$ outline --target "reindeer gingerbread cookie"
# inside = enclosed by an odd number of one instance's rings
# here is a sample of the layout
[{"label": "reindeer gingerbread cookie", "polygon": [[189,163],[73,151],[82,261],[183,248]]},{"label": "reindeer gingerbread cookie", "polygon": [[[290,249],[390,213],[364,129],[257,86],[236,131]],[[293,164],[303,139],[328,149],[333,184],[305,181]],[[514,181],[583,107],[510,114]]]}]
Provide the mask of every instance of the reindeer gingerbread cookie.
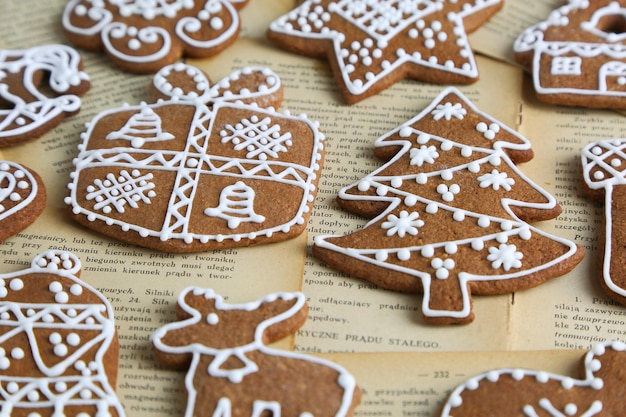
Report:
[{"label": "reindeer gingerbread cookie", "polygon": [[190,287],[180,292],[177,309],[178,321],[164,326],[151,335],[158,360],[172,368],[188,368],[186,383],[188,399],[185,417],[238,416],[259,416],[268,412],[273,416],[293,417],[304,416],[327,417],[351,416],[360,399],[360,391],[352,375],[336,364],[316,357],[271,348],[266,345],[279,340],[296,331],[306,321],[307,305],[303,293],[274,293],[247,304],[228,304],[211,289]]},{"label": "reindeer gingerbread cookie", "polygon": [[580,379],[537,371],[518,369],[503,369],[493,370],[469,379],[452,392],[443,407],[440,417],[586,417],[610,417],[626,415],[626,383],[626,344],[620,341],[611,341],[595,345],[583,358],[581,365]]},{"label": "reindeer gingerbread cookie", "polygon": [[112,307],[104,297],[93,288],[78,279],[81,267],[79,259],[68,252],[58,251],[48,251],[37,256],[32,260],[30,268],[13,273],[0,274],[0,387],[0,415],[13,417],[52,416],[78,416],[123,417],[124,411],[114,392],[117,374],[117,357],[118,347]]},{"label": "reindeer gingerbread cookie", "polygon": [[599,251],[598,274],[600,283],[605,292],[614,300],[626,306],[626,271],[624,267],[626,260],[626,252],[623,244],[626,231],[623,226],[623,215],[626,202],[626,178],[625,174],[626,166],[626,139],[621,138],[592,142],[583,148],[581,157],[582,161],[584,183],[588,195],[595,199],[604,200],[605,210],[604,227],[601,239],[601,247]]},{"label": "reindeer gingerbread cookie", "polygon": [[302,115],[277,112],[274,107],[282,101],[282,85],[278,76],[266,68],[245,68],[212,85],[200,69],[182,64],[164,67],[154,78],[153,92],[158,103],[124,107],[103,112],[87,125],[69,186],[70,194],[66,201],[71,207],[73,216],[79,223],[104,234],[131,243],[169,252],[191,252],[280,241],[297,236],[305,229],[315,197],[324,154],[324,138],[317,125]]},{"label": "reindeer gingerbread cookie", "polygon": [[[7,146],[37,138],[56,126],[66,117],[78,113],[82,102],[78,96],[83,94],[90,88],[89,77],[82,69],[81,56],[73,49],[64,45],[45,45],[22,50],[0,50],[0,147]],[[47,84],[54,95],[50,96],[42,87]]]}]

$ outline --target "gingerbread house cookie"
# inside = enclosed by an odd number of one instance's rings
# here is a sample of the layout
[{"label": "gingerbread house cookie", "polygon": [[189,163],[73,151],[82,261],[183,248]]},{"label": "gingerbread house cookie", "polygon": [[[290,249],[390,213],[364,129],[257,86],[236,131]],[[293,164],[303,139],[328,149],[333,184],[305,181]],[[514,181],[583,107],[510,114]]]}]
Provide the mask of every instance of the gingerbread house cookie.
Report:
[{"label": "gingerbread house cookie", "polygon": [[82,69],[81,57],[74,49],[64,45],[45,45],[22,50],[0,50],[0,147],[6,146],[37,138],[56,126],[66,117],[76,114],[80,109],[81,101],[78,96],[84,94],[90,87],[89,77]]},{"label": "gingerbread house cookie", "polygon": [[104,234],[131,243],[168,252],[193,252],[279,241],[297,236],[305,229],[315,197],[324,153],[324,139],[316,123],[303,116],[277,112],[274,107],[282,100],[282,85],[278,76],[266,68],[245,68],[212,85],[199,69],[183,64],[174,64],[163,69],[155,76],[153,88],[158,99],[156,103],[122,107],[103,112],[87,125],[69,186],[70,194],[65,200],[71,207],[73,216],[79,223]]},{"label": "gingerbread house cookie", "polygon": [[502,7],[502,0],[469,0],[449,1],[412,0],[406,1],[389,0],[379,1],[347,0],[306,0],[290,12],[271,23],[267,33],[267,38],[284,49],[309,56],[327,59],[337,82],[341,93],[347,103],[354,103],[376,94],[400,80],[407,78],[446,84],[467,84],[477,81],[479,72],[466,34],[477,29]]},{"label": "gingerbread house cookie", "polygon": [[531,71],[534,85],[538,98],[546,103],[595,108],[626,108],[626,0],[599,0],[589,1],[571,0],[553,11],[546,20],[530,27],[520,34],[514,44],[515,59]]},{"label": "gingerbread house cookie", "polygon": [[293,333],[305,322],[308,310],[304,295],[300,293],[280,293],[270,294],[250,303],[228,304],[211,289],[188,287],[180,293],[177,306],[178,321],[163,326],[152,335],[157,359],[167,366],[177,369],[189,368],[186,380],[187,401],[186,416],[249,415],[297,416],[340,417],[351,416],[360,399],[360,391],[353,376],[338,364],[319,358],[266,346]]},{"label": "gingerbread house cookie", "polygon": [[377,170],[339,192],[337,201],[344,209],[373,219],[361,229],[343,236],[316,236],[312,253],[329,266],[387,289],[408,293],[423,293],[422,310],[426,322],[434,324],[468,323],[473,320],[472,295],[493,295],[528,289],[570,271],[583,259],[584,249],[565,239],[547,234],[529,223],[556,218],[562,211],[555,198],[527,177],[514,163],[529,160],[533,155],[529,140],[478,109],[455,88],[445,90],[421,113],[377,140],[375,154],[387,162]]},{"label": "gingerbread house cookie", "polygon": [[27,417],[35,415],[94,416],[124,417],[124,411],[114,392],[117,374],[118,347],[112,307],[106,299],[93,288],[78,279],[81,267],[80,261],[71,253],[59,251],[48,251],[34,258],[29,269],[7,274],[0,274],[0,401],[0,411],[5,415],[13,417]]},{"label": "gingerbread house cookie", "polygon": [[115,64],[128,71],[138,73],[154,73],[165,65],[173,63],[183,56],[199,57],[207,57],[217,54],[235,41],[240,31],[240,19],[237,11],[247,4],[248,0],[179,0],[157,1],[121,0],[69,0],[66,5],[62,17],[62,25],[68,39],[76,46],[95,51],[104,51]]},{"label": "gingerbread house cookie", "polygon": [[536,417],[540,416],[561,417],[608,417],[626,415],[626,405],[623,400],[626,395],[626,386],[623,382],[626,378],[626,346],[621,340],[596,344],[581,360],[579,378],[554,374],[539,370],[515,369],[498,369],[470,378],[451,393],[442,408],[441,417]]}]

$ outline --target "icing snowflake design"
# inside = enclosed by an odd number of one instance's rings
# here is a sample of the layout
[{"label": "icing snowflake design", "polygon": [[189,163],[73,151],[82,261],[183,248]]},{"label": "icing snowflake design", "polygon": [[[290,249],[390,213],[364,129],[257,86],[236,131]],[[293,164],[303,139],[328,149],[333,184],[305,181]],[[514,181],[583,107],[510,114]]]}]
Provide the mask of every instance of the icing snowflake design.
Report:
[{"label": "icing snowflake design", "polygon": [[[470,83],[476,81],[478,73],[463,23],[463,19],[478,12],[490,15],[501,7],[501,0],[442,2],[427,0],[307,0],[290,12],[271,23],[268,34],[269,39],[289,50],[294,38],[298,38],[310,45],[316,43],[327,45],[332,41],[332,51],[328,51],[328,60],[336,60],[338,70],[337,77],[345,87],[347,101],[352,103],[361,100],[368,91],[375,93],[386,87],[380,82],[396,70],[418,79],[428,73],[428,80],[436,79],[436,73],[443,73],[461,83]],[[298,49],[299,53],[307,53],[307,49]]]},{"label": "icing snowflake design", "polygon": [[174,62],[191,50],[197,56],[208,57],[218,52],[235,39],[239,32],[240,20],[237,10],[245,5],[248,0],[70,0],[66,6],[62,18],[63,26],[72,41],[82,47],[99,50],[104,49],[112,56],[117,64],[133,72],[156,72],[160,67]]},{"label": "icing snowflake design", "polygon": [[437,105],[433,111],[432,110],[433,119],[437,121],[443,118],[448,121],[452,119],[453,117],[457,119],[462,120],[465,116],[467,114],[467,110],[463,107],[461,103],[457,103],[453,104],[448,102],[441,104]]},{"label": "icing snowflake design", "polygon": [[387,236],[397,235],[402,238],[407,234],[414,236],[418,234],[418,228],[423,226],[424,222],[420,219],[418,219],[420,213],[414,212],[409,213],[403,210],[399,214],[398,216],[391,214],[387,217],[387,221],[381,224],[383,229],[387,230]]},{"label": "icing snowflake design", "polygon": [[523,254],[517,250],[516,246],[502,243],[497,247],[489,247],[489,254],[486,259],[491,262],[494,269],[502,268],[506,271],[508,271],[512,268],[521,268],[522,264],[521,259],[523,258]]},{"label": "icing snowflake design", "polygon": [[139,207],[139,202],[146,204],[150,204],[152,198],[156,196],[155,187],[155,183],[148,181],[154,178],[152,174],[141,175],[140,170],[133,170],[129,173],[127,170],[122,170],[117,177],[113,174],[108,174],[104,180],[96,179],[93,184],[87,188],[88,193],[86,199],[95,201],[94,210],[101,210],[105,213],[111,213],[114,208],[119,213],[124,213],[126,206],[135,209]]},{"label": "icing snowflake design", "polygon": [[502,188],[507,191],[510,191],[515,182],[515,180],[511,178],[508,178],[508,174],[505,172],[500,172],[496,169],[494,169],[489,173],[485,174],[477,178],[480,183],[480,188],[486,188],[491,187],[496,191]]},{"label": "icing snowflake design", "polygon": [[249,119],[245,118],[235,125],[227,124],[224,129],[220,133],[222,143],[232,143],[234,150],[248,150],[246,158],[257,158],[261,160],[266,160],[268,156],[273,158],[277,158],[280,152],[286,152],[292,144],[292,137],[290,132],[281,134],[279,125],[271,123],[270,116],[260,119],[256,114]]},{"label": "icing snowflake design", "polygon": [[439,157],[439,154],[434,146],[427,146],[423,145],[418,148],[412,148],[410,152],[410,165],[422,166],[424,163],[433,164],[435,159]]}]

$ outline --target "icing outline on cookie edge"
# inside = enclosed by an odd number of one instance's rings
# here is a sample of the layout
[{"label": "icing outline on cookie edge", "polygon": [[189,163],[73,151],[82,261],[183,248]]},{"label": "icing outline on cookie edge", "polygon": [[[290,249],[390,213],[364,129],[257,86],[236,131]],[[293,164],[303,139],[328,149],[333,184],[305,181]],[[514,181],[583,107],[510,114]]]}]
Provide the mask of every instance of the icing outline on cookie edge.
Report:
[{"label": "icing outline on cookie edge", "polygon": [[[355,378],[346,370],[334,362],[313,356],[267,346],[263,341],[264,332],[269,328],[292,317],[306,306],[306,298],[302,292],[279,292],[268,294],[255,301],[245,303],[233,304],[226,303],[221,295],[217,294],[211,289],[192,286],[184,289],[179,293],[177,305],[190,317],[164,325],[149,336],[156,350],[169,354],[192,354],[191,364],[188,369],[185,384],[188,395],[185,417],[192,417],[195,413],[195,403],[197,391],[193,384],[195,375],[199,372],[197,368],[201,355],[207,355],[216,357],[205,371],[211,378],[227,378],[231,384],[241,384],[246,377],[259,371],[258,366],[244,355],[249,352],[258,351],[265,355],[306,361],[333,369],[339,374],[336,384],[344,389],[341,402],[334,416],[341,417],[348,415],[357,386]],[[190,294],[214,300],[216,310],[241,310],[254,313],[262,304],[280,299],[287,300],[295,300],[294,304],[285,311],[264,320],[254,328],[254,341],[241,346],[222,348],[214,348],[198,342],[179,346],[171,346],[164,343],[163,338],[170,331],[175,331],[198,324],[205,318],[209,325],[216,326],[220,320],[215,312],[203,319],[201,312],[187,303],[185,297]],[[259,400],[254,401],[254,408],[263,407],[280,415],[280,403]],[[226,416],[230,415],[231,403],[229,398],[223,396],[219,400],[215,413],[221,412]],[[222,365],[232,356],[238,358],[244,366],[237,369],[219,369]],[[301,416],[309,415],[305,413]]]},{"label": "icing outline on cookie edge", "polygon": [[[592,7],[595,3],[588,0],[570,0],[568,3],[552,11],[547,19],[524,30],[516,39],[513,46],[514,54],[533,52],[530,68],[536,93],[543,96],[562,95],[582,96],[573,105],[589,106],[588,99],[592,96],[610,97],[616,105],[607,105],[602,107],[625,107],[618,101],[626,99],[626,87],[622,90],[610,90],[607,84],[607,77],[617,77],[616,81],[619,86],[626,86],[626,49],[624,33],[610,33],[597,28],[600,19],[609,15],[626,15],[626,6],[621,6],[619,1],[610,1],[595,11],[588,21],[581,22],[580,29],[598,37],[597,43],[571,40],[544,40],[544,30],[569,25],[568,14]],[[613,59],[602,64],[598,69],[595,86],[568,86],[567,82],[557,83],[565,86],[552,86],[550,78],[560,75],[569,76],[583,75],[583,60],[605,55]],[[541,59],[544,54],[553,57],[549,70],[550,76],[543,85]],[[567,104],[567,100],[558,100],[559,104]],[[558,99],[550,99],[556,103]]]},{"label": "icing outline on cookie edge", "polygon": [[[59,412],[65,406],[97,406],[100,413],[104,416],[110,416],[109,409],[114,408],[118,417],[124,417],[124,410],[107,378],[104,362],[104,356],[115,337],[115,329],[113,308],[105,297],[92,287],[75,276],[81,271],[81,261],[70,252],[51,250],[39,254],[31,262],[30,268],[7,274],[0,274],[0,321],[5,326],[15,326],[16,321],[19,325],[18,330],[27,334],[32,355],[37,365],[37,370],[43,373],[50,385],[58,378],[55,390],[59,392],[56,396],[50,389],[48,393],[54,400],[52,406],[55,412]],[[54,345],[53,353],[59,357],[68,356],[52,367],[48,367],[44,362],[37,347],[36,338],[33,333],[37,327],[49,328],[47,313],[65,321],[58,326],[68,325],[71,330],[70,323],[75,322],[75,326],[100,332],[97,336],[87,342],[80,340],[80,336],[71,332],[64,342],[72,346],[79,346],[71,355],[59,334],[51,333],[49,343]],[[32,274],[54,274],[67,282],[52,281],[48,288],[57,305],[45,303],[6,302],[2,299],[12,292],[18,292],[27,288],[27,283],[21,278]],[[46,403],[40,399],[31,396],[23,391],[38,393],[41,388],[36,382],[40,377],[22,377],[17,379],[22,387],[12,381],[16,376],[0,376],[6,389],[2,391],[2,399],[4,403],[0,408],[1,415],[20,405],[20,401]],[[72,296],[81,296],[85,290],[96,296],[100,304],[71,304]],[[14,349],[0,361],[0,370],[8,369],[11,365],[11,360],[19,360],[24,357],[24,353]],[[97,344],[101,344],[96,353],[96,362],[85,363],[78,359]],[[93,396],[77,398],[81,387],[92,391]],[[80,372],[75,376],[63,376],[66,369],[71,366]],[[16,335],[14,330],[0,335],[0,343]],[[67,383],[72,383],[72,387],[67,387]],[[30,275],[28,280],[36,279]],[[33,315],[29,315],[28,311],[33,311]],[[11,319],[12,314],[17,320]]]},{"label": "icing outline on cookie edge", "polygon": [[[341,81],[352,97],[351,101],[360,101],[359,97],[371,89],[377,91],[374,86],[406,64],[412,64],[434,70],[451,73],[467,79],[466,83],[475,81],[478,76],[478,69],[464,28],[463,19],[467,16],[502,3],[501,0],[491,0],[477,1],[474,5],[467,1],[462,10],[450,13],[445,17],[453,26],[452,33],[442,32],[442,22],[435,20],[429,26],[425,26],[430,14],[441,12],[447,0],[410,0],[403,2],[396,0],[377,1],[343,0],[329,2],[321,0],[308,0],[295,9],[273,21],[267,32],[271,40],[271,33],[313,40],[332,40],[333,52],[327,51],[326,59],[335,59],[338,66]],[[435,55],[428,57],[422,56],[420,52],[413,52],[398,48],[395,53],[395,61],[381,60],[384,51],[397,36],[404,36],[417,46],[423,44],[427,50],[434,50],[439,42],[446,42],[452,37],[456,37],[455,47],[459,49],[459,55],[465,62],[457,68],[452,60],[440,63]],[[345,35],[326,25],[333,19],[332,15],[336,15],[338,19],[350,22],[354,27],[365,35],[363,42],[355,41],[350,45],[342,45],[345,41]],[[373,69],[365,74],[365,79],[352,79],[352,74],[358,64]],[[368,8],[373,8],[369,13],[364,13]],[[418,74],[410,78],[420,79]],[[376,20],[371,14],[380,16]],[[401,16],[410,13],[409,17]]]},{"label": "icing outline on cookie edge", "polygon": [[[472,111],[493,122],[490,126],[480,122],[475,128],[489,140],[493,140],[491,128],[506,131],[522,143],[495,142],[492,151],[480,150],[491,154],[482,159],[487,163],[505,163],[548,201],[542,204],[514,200],[514,206],[533,208],[550,209],[557,205],[556,199],[524,174],[507,156],[503,148],[518,150],[530,149],[530,142],[518,133],[481,111],[455,88],[451,87],[444,90],[419,114],[376,140],[375,147],[396,145],[400,148],[391,159],[359,181],[341,189],[338,197],[346,200],[371,201],[388,201],[389,206],[359,230],[363,230],[387,217],[388,222],[382,223],[383,229],[387,223],[388,235],[393,226],[387,216],[404,200],[408,206],[418,203],[427,203],[426,213],[435,214],[441,209],[455,214],[451,217],[458,222],[475,217],[479,227],[485,227],[492,222],[501,224],[502,231],[497,235],[489,235],[442,244],[427,244],[398,248],[355,249],[334,244],[327,239],[342,236],[336,235],[320,235],[315,237],[314,245],[376,266],[416,277],[422,282],[423,290],[422,312],[425,317],[465,319],[471,315],[471,298],[467,282],[474,281],[504,280],[518,278],[549,268],[575,255],[579,248],[569,240],[548,234],[517,217],[510,208],[509,199],[502,198],[501,203],[507,214],[518,221],[504,220],[488,215],[474,213],[446,204],[446,192],[441,193],[442,202],[437,202],[393,188],[394,181],[413,180],[425,185],[429,177],[441,177],[445,180],[450,179],[456,169],[474,169],[471,164],[463,164],[450,169],[428,173],[408,174],[404,177],[391,179],[377,174],[384,171],[407,153],[413,144],[408,138],[418,136],[420,132],[413,129],[412,124],[431,114],[435,120],[464,117],[463,108],[440,103],[450,93],[454,94]],[[464,307],[460,310],[434,310],[429,307],[431,281],[438,279],[447,279],[449,269],[455,265],[438,258],[433,259],[432,267],[437,269],[435,277],[426,272],[386,262],[389,254],[396,254],[399,260],[409,260],[412,252],[418,256],[433,257],[435,247],[445,248],[446,253],[454,254],[461,243],[470,244],[473,250],[483,250],[485,240],[500,240],[500,236],[517,235],[524,240],[530,239],[533,234],[546,237],[569,249],[551,261],[519,272],[509,270],[521,267],[520,258],[501,242],[497,252],[491,250],[487,260],[491,261],[492,268],[505,270],[501,275],[477,275],[462,271],[458,273]],[[372,186],[377,187],[377,197],[348,194],[347,190],[358,187],[361,192]],[[451,147],[457,146],[450,140],[427,132],[428,139],[440,141],[443,147],[447,142]],[[372,178],[391,181],[392,188],[374,181],[367,181]],[[391,141],[385,139],[397,133],[406,139]],[[500,184],[494,180],[482,179],[495,189]],[[406,224],[409,215],[397,220]],[[392,196],[386,194],[393,190]],[[421,227],[416,223],[413,228]]]}]

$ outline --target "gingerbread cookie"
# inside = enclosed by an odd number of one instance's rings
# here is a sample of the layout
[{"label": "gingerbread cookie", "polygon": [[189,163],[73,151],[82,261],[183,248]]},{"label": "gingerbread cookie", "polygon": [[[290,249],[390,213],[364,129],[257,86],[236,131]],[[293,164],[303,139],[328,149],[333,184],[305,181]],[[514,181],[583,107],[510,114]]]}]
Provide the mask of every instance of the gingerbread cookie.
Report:
[{"label": "gingerbread cookie", "polygon": [[308,309],[303,293],[276,293],[265,296],[254,302],[243,304],[228,304],[212,290],[190,287],[180,292],[177,308],[178,321],[161,327],[152,336],[158,360],[170,368],[189,368],[185,381],[188,398],[186,416],[245,415],[303,416],[330,417],[351,416],[360,399],[360,391],[353,376],[336,364],[320,358],[268,347],[269,343],[279,340],[295,332],[305,322]]},{"label": "gingerbread cookie", "polygon": [[[82,95],[90,88],[89,77],[82,70],[81,56],[73,49],[64,45],[46,45],[23,50],[0,50],[0,147],[11,145],[39,137],[59,124],[64,118],[77,113],[80,109],[81,101],[78,95]],[[46,85],[49,87],[54,96],[48,96]]]},{"label": "gingerbread cookie", "polygon": [[34,258],[29,269],[7,274],[0,274],[0,324],[0,408],[4,414],[13,417],[26,417],[36,415],[97,416],[124,417],[124,411],[114,392],[117,374],[118,346],[112,308],[108,301],[93,288],[78,279],[81,267],[80,261],[72,254],[60,251],[48,251]]},{"label": "gingerbread cookie", "polygon": [[473,53],[466,34],[477,29],[503,6],[502,0],[486,0],[477,2],[473,0],[445,1],[415,0],[405,1],[390,0],[380,1],[346,0],[308,0],[287,14],[272,22],[267,32],[267,38],[282,48],[298,53],[328,60],[342,95],[347,103],[354,103],[376,94],[405,78],[444,84],[468,84],[478,80],[478,71]]},{"label": "gingerbread cookie", "polygon": [[46,200],[46,190],[41,178],[37,173],[19,164],[0,160],[0,243],[26,228],[36,220],[45,208]]},{"label": "gingerbread cookie", "polygon": [[156,104],[142,104],[105,111],[88,124],[69,184],[70,196],[66,199],[76,220],[91,229],[130,243],[170,252],[190,252],[279,241],[297,236],[305,229],[315,197],[324,153],[323,135],[318,131],[318,123],[309,121],[304,115],[296,116],[278,112],[273,108],[282,98],[282,85],[277,75],[268,69],[246,68],[211,86],[203,73],[196,68],[181,63],[163,68],[154,78],[155,95],[162,97]]},{"label": "gingerbread cookie", "polygon": [[626,36],[624,28],[624,15],[626,15],[626,0],[601,0],[587,1],[571,0],[551,13],[547,20],[531,26],[520,34],[514,44],[515,59],[531,71],[534,85],[538,99],[551,104],[597,108],[626,108]]},{"label": "gingerbread cookie", "polygon": [[584,250],[571,242],[548,234],[532,226],[528,222],[552,219],[562,211],[553,197],[523,174],[514,163],[527,160],[533,156],[529,141],[511,129],[478,110],[457,89],[451,88],[444,91],[420,114],[377,140],[375,154],[388,162],[377,170],[339,192],[338,203],[347,210],[373,218],[364,228],[344,236],[316,236],[313,254],[330,266],[384,288],[402,292],[423,293],[422,311],[427,322],[435,324],[466,323],[473,320],[471,296],[509,293],[536,286],[551,278],[562,275],[574,268],[582,260]]},{"label": "gingerbread cookie", "polygon": [[626,305],[626,272],[624,268],[626,261],[626,252],[623,244],[625,240],[622,216],[626,202],[626,198],[624,169],[626,168],[626,139],[620,138],[593,142],[584,147],[582,151],[582,160],[583,176],[587,193],[593,197],[601,200],[604,196],[605,209],[604,228],[600,242],[598,269],[601,286],[612,299]]},{"label": "gingerbread cookie", "polygon": [[153,1],[149,2],[136,0],[70,0],[65,7],[62,18],[62,24],[67,38],[75,45],[89,50],[104,51],[114,63],[125,70],[136,73],[154,73],[164,66],[173,63],[183,56],[201,58],[215,55],[233,43],[239,34],[240,26],[239,10],[247,4],[248,0],[183,0]]},{"label": "gingerbread cookie", "polygon": [[626,415],[626,404],[623,400],[626,396],[626,345],[619,340],[595,345],[582,359],[580,369],[580,379],[538,371],[519,369],[498,369],[473,377],[455,389],[450,395],[443,407],[440,417],[536,417],[540,416],[563,417],[609,417]]}]

